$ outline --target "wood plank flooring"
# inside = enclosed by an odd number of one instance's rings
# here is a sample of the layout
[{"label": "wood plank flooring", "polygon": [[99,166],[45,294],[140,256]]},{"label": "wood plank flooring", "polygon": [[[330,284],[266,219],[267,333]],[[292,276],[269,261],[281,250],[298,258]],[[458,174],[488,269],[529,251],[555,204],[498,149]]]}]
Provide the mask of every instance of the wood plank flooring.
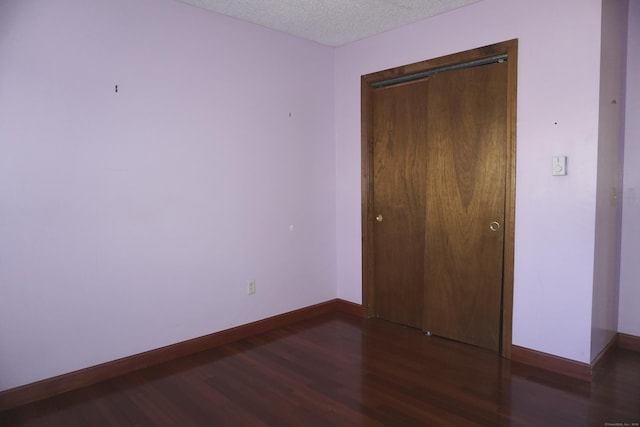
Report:
[{"label": "wood plank flooring", "polygon": [[591,384],[505,360],[490,351],[424,335],[417,330],[374,319],[366,320],[339,313],[332,313],[161,365],[1,413],[0,425],[5,426],[335,426],[573,426],[640,425],[640,353],[617,349],[598,369]]}]

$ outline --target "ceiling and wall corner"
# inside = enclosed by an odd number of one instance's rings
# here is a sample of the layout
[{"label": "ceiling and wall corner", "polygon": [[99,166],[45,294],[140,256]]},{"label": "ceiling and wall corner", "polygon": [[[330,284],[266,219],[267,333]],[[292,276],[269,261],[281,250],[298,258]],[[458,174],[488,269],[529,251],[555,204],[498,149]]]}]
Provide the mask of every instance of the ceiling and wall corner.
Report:
[{"label": "ceiling and wall corner", "polygon": [[250,22],[306,39],[330,46],[339,46],[393,29],[476,2],[481,0],[266,0],[178,0],[185,3],[245,21]]}]

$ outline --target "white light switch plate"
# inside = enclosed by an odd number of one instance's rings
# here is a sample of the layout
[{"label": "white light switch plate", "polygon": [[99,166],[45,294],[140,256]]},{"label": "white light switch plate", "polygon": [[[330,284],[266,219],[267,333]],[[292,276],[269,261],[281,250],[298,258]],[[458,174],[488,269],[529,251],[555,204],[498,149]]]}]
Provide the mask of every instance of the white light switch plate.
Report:
[{"label": "white light switch plate", "polygon": [[566,167],[567,163],[567,157],[565,156],[554,156],[553,158],[552,169],[552,175],[555,176],[562,176],[567,175],[567,171]]}]

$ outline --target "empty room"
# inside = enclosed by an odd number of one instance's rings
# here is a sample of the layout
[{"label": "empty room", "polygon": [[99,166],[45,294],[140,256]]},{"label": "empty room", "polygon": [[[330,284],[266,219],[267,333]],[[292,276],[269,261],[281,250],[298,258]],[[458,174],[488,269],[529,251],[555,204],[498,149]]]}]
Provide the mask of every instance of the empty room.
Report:
[{"label": "empty room", "polygon": [[367,426],[471,425],[640,425],[640,73],[640,3],[635,0],[346,0],[0,0],[0,424],[9,426],[72,425]]}]

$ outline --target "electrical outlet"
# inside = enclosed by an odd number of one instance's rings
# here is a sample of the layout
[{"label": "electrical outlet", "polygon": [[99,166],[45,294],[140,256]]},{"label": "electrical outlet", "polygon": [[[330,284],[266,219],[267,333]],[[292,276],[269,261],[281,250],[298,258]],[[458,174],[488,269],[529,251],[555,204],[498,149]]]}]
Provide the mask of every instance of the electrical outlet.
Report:
[{"label": "electrical outlet", "polygon": [[256,293],[256,285],[255,280],[250,280],[248,281],[247,282],[247,294],[251,295]]}]

